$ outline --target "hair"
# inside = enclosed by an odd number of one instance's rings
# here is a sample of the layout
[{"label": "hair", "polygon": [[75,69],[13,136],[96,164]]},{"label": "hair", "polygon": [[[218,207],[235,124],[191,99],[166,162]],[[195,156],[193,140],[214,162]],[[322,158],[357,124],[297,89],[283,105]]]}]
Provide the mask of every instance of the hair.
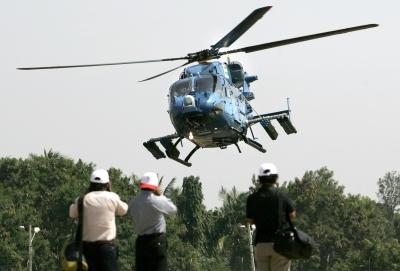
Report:
[{"label": "hair", "polygon": [[87,193],[95,191],[110,191],[110,183],[96,183],[90,182],[89,188],[87,189]]},{"label": "hair", "polygon": [[272,184],[276,183],[276,182],[278,179],[278,174],[272,174],[268,176],[259,176],[259,182],[262,184]]},{"label": "hair", "polygon": [[145,188],[140,188],[140,190],[149,191],[154,192],[155,189]]}]

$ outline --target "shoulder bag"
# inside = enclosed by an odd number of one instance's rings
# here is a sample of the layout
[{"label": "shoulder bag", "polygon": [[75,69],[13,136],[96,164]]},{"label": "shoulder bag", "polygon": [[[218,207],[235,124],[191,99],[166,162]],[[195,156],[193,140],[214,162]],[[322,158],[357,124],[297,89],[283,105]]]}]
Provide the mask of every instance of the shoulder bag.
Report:
[{"label": "shoulder bag", "polygon": [[66,245],[63,251],[62,263],[64,271],[84,271],[88,270],[88,266],[83,253],[82,235],[83,229],[83,202],[84,196],[81,196],[78,200],[78,223],[75,235],[75,240],[74,240]]},{"label": "shoulder bag", "polygon": [[295,227],[290,219],[287,215],[284,216],[289,223],[289,227],[285,227],[282,222],[283,216],[283,209],[282,198],[278,191],[277,195],[279,200],[278,209],[278,229],[274,237],[274,245],[273,247],[276,252],[284,256],[289,259],[308,259],[311,257],[314,244],[315,244],[312,238],[307,234],[300,230]]}]

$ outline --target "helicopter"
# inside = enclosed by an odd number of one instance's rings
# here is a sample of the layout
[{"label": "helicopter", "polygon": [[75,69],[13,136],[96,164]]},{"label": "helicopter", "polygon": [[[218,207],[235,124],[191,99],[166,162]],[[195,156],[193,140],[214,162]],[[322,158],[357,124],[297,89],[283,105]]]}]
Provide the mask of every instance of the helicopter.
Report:
[{"label": "helicopter", "polygon": [[[261,152],[266,152],[263,146],[257,142],[252,129],[253,125],[259,123],[273,141],[277,139],[278,133],[271,121],[276,120],[287,134],[298,133],[291,120],[289,99],[287,103],[287,109],[281,111],[264,114],[258,114],[249,102],[255,98],[254,94],[250,89],[250,84],[259,79],[256,75],[248,75],[239,61],[230,61],[229,56],[227,62],[217,61],[223,56],[241,52],[250,53],[305,41],[376,27],[379,24],[368,24],[266,43],[220,52],[220,49],[229,47],[247,31],[273,7],[266,6],[257,9],[252,12],[232,30],[209,48],[181,57],[136,61],[77,65],[17,68],[21,70],[56,69],[132,64],[185,60],[186,62],[174,68],[144,79],[138,82],[151,80],[176,70],[183,68],[178,80],[170,86],[168,95],[169,105],[168,113],[175,130],[173,134],[151,139],[143,143],[144,147],[157,159],[168,157],[186,166],[193,165],[188,161],[199,148],[217,148],[224,149],[231,145],[235,145],[240,154],[242,152],[238,144],[241,141]],[[191,141],[195,146],[183,160],[177,146],[185,139]],[[157,143],[164,147],[165,153],[158,147]],[[247,136],[249,130],[252,134],[251,138]],[[187,66],[193,63],[197,64]]]}]

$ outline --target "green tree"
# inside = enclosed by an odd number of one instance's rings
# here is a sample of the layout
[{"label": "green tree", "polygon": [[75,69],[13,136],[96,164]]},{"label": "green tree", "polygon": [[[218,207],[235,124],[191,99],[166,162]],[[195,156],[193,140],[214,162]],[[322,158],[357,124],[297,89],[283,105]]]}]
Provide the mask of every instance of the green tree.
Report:
[{"label": "green tree", "polygon": [[398,213],[396,213],[393,218],[393,224],[395,232],[395,235],[398,241],[400,242],[400,214]]},{"label": "green tree", "polygon": [[218,247],[223,258],[229,259],[227,262],[231,270],[250,270],[250,262],[249,241],[246,227],[242,228],[245,224],[245,209],[248,193],[239,193],[234,186],[231,191],[229,191],[222,187],[219,194],[220,198],[223,200],[223,204],[218,213],[213,231],[215,236],[211,240],[218,243]]},{"label": "green tree", "polygon": [[338,185],[337,181],[333,179],[333,172],[325,168],[315,171],[307,171],[301,179],[296,178],[294,182],[290,182],[286,187],[291,199],[295,200],[298,219],[296,222],[299,228],[311,234],[315,240],[317,244],[314,255],[310,261],[299,261],[295,262],[296,270],[328,270],[328,268],[336,258],[336,256],[345,245],[346,241],[342,231],[342,228],[338,222],[341,213],[343,209],[345,197],[343,193],[344,187]]},{"label": "green tree", "polygon": [[[390,239],[386,240],[378,240],[374,242],[367,240],[363,240],[363,248],[360,250],[348,250],[345,261],[347,262],[349,267],[347,270],[356,271],[373,271],[377,270],[388,271],[400,271],[400,245],[398,241],[394,239]],[[335,269],[338,270],[343,270],[341,269]]]},{"label": "green tree", "polygon": [[203,201],[203,197],[201,185],[199,177],[190,176],[183,179],[182,189],[174,187],[175,180],[173,179],[167,186],[164,192],[168,196],[173,200],[177,200],[178,216],[172,217],[168,217],[167,223],[168,227],[167,235],[169,244],[169,258],[171,258],[169,266],[171,270],[194,270],[225,271],[229,270],[226,264],[227,260],[219,255],[217,250],[214,245],[216,245],[215,228],[218,215],[218,211],[206,211]]},{"label": "green tree", "polygon": [[[0,246],[4,255],[8,255],[5,259],[0,260],[0,270],[18,270],[22,267],[26,268],[27,256],[27,244],[28,234],[18,229],[19,225],[29,225],[38,226],[42,229],[36,236],[33,244],[35,253],[33,265],[34,270],[56,270],[60,268],[61,251],[64,244],[74,234],[76,223],[68,217],[68,206],[80,195],[84,194],[88,186],[90,173],[93,169],[93,164],[87,164],[80,160],[76,162],[53,151],[45,151],[43,155],[31,155],[28,159],[0,158],[0,182],[1,196],[0,200],[3,204],[0,210],[0,231],[4,236],[0,241]],[[120,240],[121,263],[125,266],[124,270],[131,270],[133,263],[133,227],[128,219],[122,218],[117,221],[118,231],[121,235]],[[114,169],[110,169],[110,177],[115,191],[120,194],[122,199],[127,200],[131,195],[133,191],[128,189],[129,178],[123,176],[121,171]]]},{"label": "green tree", "polygon": [[379,198],[388,209],[389,213],[393,214],[397,211],[400,206],[400,175],[397,171],[392,171],[386,173],[383,178],[379,178],[378,185],[379,189],[377,194]]},{"label": "green tree", "polygon": [[202,186],[199,177],[190,176],[183,179],[182,190],[180,197],[179,197],[177,206],[179,211],[178,213],[187,230],[186,238],[193,246],[201,251],[204,249],[204,239],[205,225],[204,220],[206,211],[203,203],[203,199]]},{"label": "green tree", "polygon": [[[344,188],[333,177],[333,172],[325,168],[314,171],[307,171],[301,179],[297,178],[293,181],[284,183],[282,187],[295,202],[298,215],[297,226],[312,235],[317,242],[315,253],[309,261],[293,261],[293,271],[323,271],[400,270],[400,236],[400,215],[395,209],[399,207],[394,196],[399,174],[393,172],[386,174],[379,182],[381,204],[368,198],[357,195],[344,195]],[[34,242],[34,270],[60,270],[60,252],[63,245],[73,233],[76,225],[74,221],[68,218],[68,207],[77,197],[86,191],[90,174],[94,165],[80,160],[75,161],[50,150],[42,155],[32,155],[25,159],[0,158],[0,270],[25,270],[28,256],[27,241],[28,233],[20,230],[18,226],[31,224],[42,229],[36,236]],[[244,221],[246,198],[256,187],[254,175],[253,180],[254,186],[245,193],[238,192],[235,188],[229,191],[222,188],[220,195],[223,202],[221,207],[206,211],[203,201],[202,185],[198,177],[189,176],[184,178],[182,187],[176,187],[174,179],[169,182],[163,192],[178,205],[178,215],[167,218],[168,257],[170,270],[208,270],[212,271],[249,270],[250,262],[247,234],[240,226]],[[134,270],[134,243],[136,238],[132,221],[128,217],[117,218],[120,271]],[[112,190],[119,194],[122,200],[128,201],[138,193],[138,179],[133,175],[127,178],[120,169],[110,168],[109,172],[112,183]]]},{"label": "green tree", "polygon": [[[132,221],[129,216],[125,216],[121,217],[116,217],[117,231],[117,235],[119,255],[118,259],[121,270],[134,270],[135,255],[135,246],[136,234],[134,231],[134,226]],[[139,190],[138,178],[134,175],[130,177],[125,176],[121,170],[115,168],[111,168],[108,170],[112,186],[112,190],[118,194],[123,201],[127,202],[131,199],[136,196]]]},{"label": "green tree", "polygon": [[[8,250],[14,247],[12,255],[21,255],[13,258],[26,263],[27,257],[27,233],[18,231],[18,226],[31,224],[40,227],[41,231],[35,238],[34,244],[35,254],[33,266],[37,270],[54,270],[59,266],[61,249],[65,239],[71,232],[74,227],[73,221],[68,218],[68,206],[75,199],[77,191],[83,191],[92,168],[92,164],[86,164],[79,160],[77,163],[53,151],[46,152],[41,156],[32,155],[27,159],[4,158],[0,160],[0,186],[9,200],[1,211],[2,223],[0,232],[5,232],[9,237],[9,241],[1,240],[1,247],[6,247],[8,242],[16,245],[8,246]],[[25,266],[25,263],[17,262],[3,270],[18,270],[19,266]]]},{"label": "green tree", "polygon": [[[316,252],[309,261],[294,261],[294,270],[341,270],[396,270],[394,265],[386,260],[392,257],[397,260],[397,254],[390,250],[397,247],[397,242],[394,238],[394,228],[381,205],[366,197],[348,195],[344,195],[344,187],[339,185],[337,181],[333,179],[333,172],[325,168],[315,171],[307,171],[301,180],[297,179],[293,182],[289,182],[286,187],[291,197],[295,201],[298,214],[297,226],[312,235],[317,243]],[[375,255],[380,255],[378,259]]]}]

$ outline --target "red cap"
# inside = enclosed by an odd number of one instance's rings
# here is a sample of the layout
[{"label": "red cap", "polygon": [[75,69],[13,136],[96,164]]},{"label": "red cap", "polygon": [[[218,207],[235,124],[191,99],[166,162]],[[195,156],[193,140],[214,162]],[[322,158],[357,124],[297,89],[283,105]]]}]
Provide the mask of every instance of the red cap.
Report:
[{"label": "red cap", "polygon": [[146,172],[141,179],[140,189],[144,189],[157,190],[158,188],[158,183],[159,183],[157,174],[152,172]]}]

